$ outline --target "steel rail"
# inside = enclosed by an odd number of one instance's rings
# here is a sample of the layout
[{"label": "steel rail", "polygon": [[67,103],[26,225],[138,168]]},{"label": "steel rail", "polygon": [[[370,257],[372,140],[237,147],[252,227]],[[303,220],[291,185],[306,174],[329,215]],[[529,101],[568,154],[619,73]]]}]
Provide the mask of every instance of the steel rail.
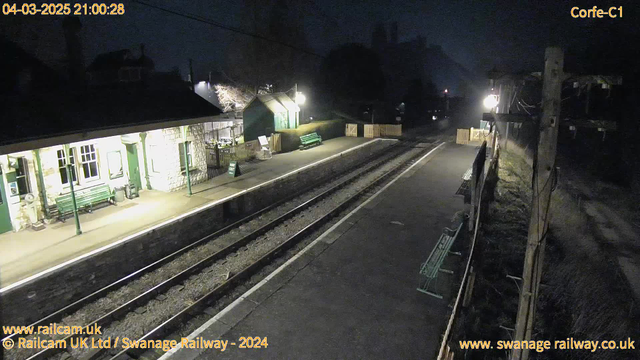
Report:
[{"label": "steel rail", "polygon": [[[134,308],[140,306],[201,270],[232,253],[279,225],[283,222],[365,175],[376,169],[377,164],[373,164],[367,169],[343,181],[295,207],[287,212],[233,243],[190,266],[186,269],[156,285],[104,315],[84,327],[98,326],[104,327],[123,316]],[[238,221],[187,246],[189,250],[242,224],[247,222],[269,210],[287,201],[283,200],[260,211]],[[118,281],[118,282],[126,280],[132,281],[131,276],[137,274],[136,278],[141,276],[140,271],[152,266],[158,268],[167,263],[165,259],[169,257],[173,259],[177,257],[176,253],[183,254],[186,250],[184,248],[172,254]],[[62,348],[47,348],[28,358],[29,360],[42,359],[66,350]],[[391,158],[411,147],[394,145],[396,152],[377,154],[373,157],[375,161],[381,159],[381,163],[388,161],[384,158]],[[72,338],[80,336],[82,334],[72,334],[62,339],[69,343]],[[307,191],[302,191],[301,194],[286,198],[289,201]],[[346,175],[352,171],[346,171],[337,176]],[[100,296],[88,295],[93,300]],[[108,286],[110,291],[114,289],[112,284]],[[104,290],[98,290],[104,294]]]},{"label": "steel rail", "polygon": [[[347,207],[382,183],[391,176],[400,172],[404,168],[409,166],[430,149],[427,148],[378,177],[372,182],[362,189],[342,202],[324,215],[297,232],[256,261],[249,265],[185,308],[137,340],[138,341],[154,340],[168,334],[185,320],[199,314],[212,302],[220,298],[233,286],[254,275],[279,254],[291,248],[305,238],[312,232],[340,213]],[[123,349],[109,360],[128,360],[132,357],[137,359],[146,349]]]},{"label": "steel rail", "polygon": [[[337,174],[324,177],[317,182],[277,202],[267,206],[208,235],[172,253],[141,268],[130,274],[125,276],[98,290],[26,326],[36,328],[40,326],[58,322],[65,316],[78,310],[88,303],[90,303],[104,296],[108,293],[116,290],[152,271],[157,269],[172,261],[181,255],[222,235],[296,198],[310,191],[316,186],[325,182],[332,177],[344,177],[355,170],[349,168]],[[378,151],[364,161],[375,161],[387,155],[382,151]],[[0,340],[2,342],[8,339],[13,339],[25,337],[15,333],[6,336]],[[393,149],[398,147],[400,142],[389,147],[387,150]]]}]

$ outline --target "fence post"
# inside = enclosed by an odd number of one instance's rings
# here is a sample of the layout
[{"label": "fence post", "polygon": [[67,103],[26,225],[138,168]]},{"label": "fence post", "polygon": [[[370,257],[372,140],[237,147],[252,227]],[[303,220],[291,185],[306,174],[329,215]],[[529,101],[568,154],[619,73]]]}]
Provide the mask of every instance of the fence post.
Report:
[{"label": "fence post", "polygon": [[216,143],[214,147],[214,149],[216,160],[216,169],[219,169],[220,167],[220,152],[218,143]]},{"label": "fence post", "polygon": [[[539,126],[539,134],[534,164],[533,193],[526,252],[525,253],[522,286],[519,301],[514,339],[516,341],[529,341],[532,335],[537,305],[537,299],[542,272],[542,268],[546,239],[545,235],[549,225],[549,206],[553,189],[556,153],[562,90],[564,55],[562,49],[555,47],[546,48],[545,57],[545,65],[543,77],[542,102],[542,115]],[[527,360],[529,356],[529,349],[514,349],[510,356],[510,360]]]}]

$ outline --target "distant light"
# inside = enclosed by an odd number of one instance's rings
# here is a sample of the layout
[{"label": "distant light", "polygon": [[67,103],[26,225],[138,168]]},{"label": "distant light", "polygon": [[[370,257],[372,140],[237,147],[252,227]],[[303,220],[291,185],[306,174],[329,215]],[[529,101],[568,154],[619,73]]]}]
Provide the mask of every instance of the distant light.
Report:
[{"label": "distant light", "polygon": [[313,119],[312,115],[311,117],[309,117],[310,120],[314,120]]},{"label": "distant light", "polygon": [[484,107],[490,110],[491,109],[495,108],[498,104],[499,103],[497,95],[488,95],[483,101],[483,103]]},{"label": "distant light", "polygon": [[295,103],[299,105],[301,105],[305,103],[306,99],[305,95],[300,92],[297,92],[295,98]]},{"label": "distant light", "polygon": [[448,93],[448,89],[446,89],[445,88],[444,93]]},{"label": "distant light", "polygon": [[438,117],[434,115],[433,117],[432,115],[432,120],[436,120],[437,118]]}]

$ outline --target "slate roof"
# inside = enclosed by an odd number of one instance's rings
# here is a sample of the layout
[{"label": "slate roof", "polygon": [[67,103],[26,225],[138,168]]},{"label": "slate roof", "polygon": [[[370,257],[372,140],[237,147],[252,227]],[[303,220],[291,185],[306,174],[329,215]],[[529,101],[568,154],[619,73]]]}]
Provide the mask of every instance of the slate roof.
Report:
[{"label": "slate roof", "polygon": [[105,53],[99,54],[87,69],[88,72],[118,69],[125,67],[147,67],[151,69],[155,68],[152,60],[144,55],[138,58],[135,58],[129,49],[124,49]]},{"label": "slate roof", "polygon": [[110,128],[213,116],[219,115],[222,111],[199,96],[185,86],[185,89],[151,89],[147,88],[115,89],[91,89],[80,92],[58,91],[54,93],[36,94],[28,97],[4,98],[0,99],[3,122],[3,131],[0,131],[0,145],[12,144],[30,140]]},{"label": "slate roof", "polygon": [[291,111],[296,112],[301,110],[291,99],[291,98],[284,93],[274,93],[270,94],[259,95],[252,100],[245,108],[250,106],[249,105],[257,99],[259,101],[263,103],[271,112],[275,113]]}]

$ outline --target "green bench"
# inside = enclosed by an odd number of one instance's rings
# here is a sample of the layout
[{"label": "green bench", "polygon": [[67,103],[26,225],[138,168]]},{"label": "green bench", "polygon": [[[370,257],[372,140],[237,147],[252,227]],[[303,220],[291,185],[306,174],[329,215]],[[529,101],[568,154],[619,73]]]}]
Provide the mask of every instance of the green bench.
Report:
[{"label": "green bench", "polygon": [[315,132],[301,136],[300,137],[301,144],[300,147],[301,150],[305,148],[313,146],[322,143],[322,139],[320,135],[319,135]]},{"label": "green bench", "polygon": [[420,292],[442,299],[442,295],[437,294],[436,292],[438,276],[440,272],[449,274],[453,274],[453,271],[440,268],[448,254],[462,255],[457,252],[451,252],[450,250],[454,242],[461,230],[464,222],[461,223],[456,230],[445,228],[433,250],[431,252],[428,258],[422,265],[419,273],[420,277],[420,283],[417,289]]},{"label": "green bench", "polygon": [[[93,205],[107,201],[111,203],[114,199],[114,194],[107,183],[100,185],[75,191],[76,203],[78,210],[84,210],[92,213]],[[63,223],[67,215],[73,214],[73,202],[71,192],[60,196],[56,198],[56,204],[58,211],[58,217]]]}]

